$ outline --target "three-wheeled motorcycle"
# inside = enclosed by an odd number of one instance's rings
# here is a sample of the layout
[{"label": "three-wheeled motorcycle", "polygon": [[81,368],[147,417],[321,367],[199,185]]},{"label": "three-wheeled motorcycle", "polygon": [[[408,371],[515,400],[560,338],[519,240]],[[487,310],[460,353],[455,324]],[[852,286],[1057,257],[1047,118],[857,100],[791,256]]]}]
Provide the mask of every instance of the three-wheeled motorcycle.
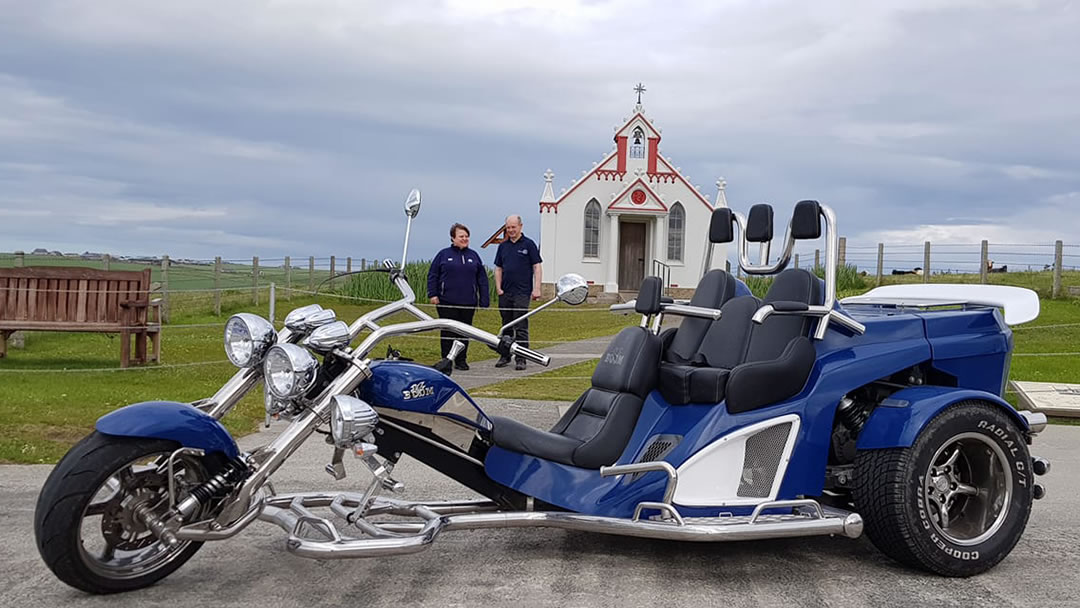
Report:
[{"label": "three-wheeled motorcycle", "polygon": [[[95,594],[148,587],[183,565],[205,542],[231,539],[257,519],[278,525],[287,533],[287,551],[319,560],[422,552],[441,535],[455,530],[504,527],[548,527],[682,541],[712,542],[818,535],[868,536],[880,550],[906,565],[953,577],[983,572],[1005,558],[1021,537],[1050,463],[1029,453],[1033,437],[1046,426],[1044,414],[1016,410],[1002,399],[1013,345],[1010,326],[1038,315],[1037,295],[1013,287],[926,285],[880,287],[858,297],[837,301],[838,234],[833,210],[813,200],[796,203],[777,258],[771,261],[773,209],[755,204],[746,215],[717,208],[708,230],[708,270],[714,243],[736,242],[743,272],[773,277],[766,296],[758,300],[739,279],[720,269],[705,271],[690,301],[666,299],[659,278],[646,278],[636,300],[611,307],[619,314],[640,313],[641,324],[618,332],[603,354],[587,389],[552,428],[546,430],[488,414],[449,376],[458,347],[433,367],[393,358],[372,360],[374,348],[391,337],[446,329],[510,355],[546,365],[550,358],[501,336],[453,320],[432,318],[419,307],[399,265],[386,261],[383,270],[403,296],[347,324],[317,304],[290,311],[280,331],[259,316],[242,312],[230,318],[224,331],[224,350],[239,370],[214,396],[192,403],[161,401],[134,404],[108,414],[56,466],[41,491],[35,514],[36,543],[46,564],[64,583]],[[343,456],[351,451],[373,475],[357,492],[277,494],[269,478],[313,434],[332,450],[327,474],[345,477]],[[264,384],[266,416],[292,421],[274,440],[250,452],[242,451],[219,421],[248,392]],[[392,496],[403,487],[392,471],[408,455],[485,496],[481,500],[408,502]],[[789,265],[796,241],[824,239],[824,279]],[[575,305],[586,301],[589,285],[577,274],[560,277],[552,301]],[[421,207],[420,193],[413,190],[406,202],[405,261],[409,226]],[[384,325],[379,321],[405,311],[418,320]],[[661,331],[662,318],[680,316],[679,326]]]}]

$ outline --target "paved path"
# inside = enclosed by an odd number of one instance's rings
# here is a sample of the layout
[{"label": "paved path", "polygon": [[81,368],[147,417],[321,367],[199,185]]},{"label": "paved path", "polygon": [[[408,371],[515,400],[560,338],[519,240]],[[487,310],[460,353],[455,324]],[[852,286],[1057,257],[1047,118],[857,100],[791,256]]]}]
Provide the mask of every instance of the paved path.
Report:
[{"label": "paved path", "polygon": [[[633,539],[559,530],[531,529],[480,530],[445,533],[428,551],[413,555],[345,561],[310,561],[286,553],[283,533],[275,526],[257,522],[232,540],[208,544],[190,562],[160,584],[138,592],[108,597],[88,596],[60,584],[43,565],[34,546],[31,526],[35,499],[51,466],[0,465],[0,606],[7,608],[40,607],[177,607],[198,606],[262,608],[449,606],[599,606],[655,608],[659,606],[828,606],[857,607],[1080,606],[1080,508],[1080,467],[1075,466],[1080,427],[1052,426],[1037,440],[1034,453],[1051,459],[1054,469],[1044,479],[1049,495],[1036,503],[1025,535],[1009,557],[989,573],[968,579],[949,579],[907,570],[884,557],[865,539],[814,538],[719,544],[699,544]],[[330,449],[311,440],[273,477],[279,491],[358,490],[367,480],[355,462],[345,462],[351,476],[337,483],[322,471]],[[405,499],[472,497],[472,492],[407,458],[395,472],[406,485]],[[550,426],[557,417],[556,403],[480,399],[481,406],[492,414],[511,416],[538,427]],[[267,441],[284,426],[280,423],[268,431],[241,439],[246,449]]]}]

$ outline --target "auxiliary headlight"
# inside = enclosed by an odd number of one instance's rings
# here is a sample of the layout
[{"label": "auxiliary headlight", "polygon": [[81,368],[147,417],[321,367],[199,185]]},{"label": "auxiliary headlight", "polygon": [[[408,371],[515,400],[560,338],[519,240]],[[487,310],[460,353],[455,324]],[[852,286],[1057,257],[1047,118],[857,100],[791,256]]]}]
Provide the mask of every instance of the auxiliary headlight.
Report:
[{"label": "auxiliary headlight", "polygon": [[264,366],[264,372],[267,388],[272,395],[280,399],[292,399],[300,395],[310,387],[315,379],[319,363],[315,356],[299,345],[285,343],[276,345],[270,348],[266,355]]},{"label": "auxiliary headlight", "polygon": [[331,433],[336,447],[349,449],[359,443],[371,433],[378,421],[378,416],[371,406],[361,399],[347,395],[336,395],[332,399]]},{"label": "auxiliary headlight", "polygon": [[334,321],[336,318],[336,313],[330,309],[323,309],[319,304],[313,304],[295,309],[288,314],[284,321],[285,326],[293,331],[303,331],[310,330]]},{"label": "auxiliary headlight", "polygon": [[270,323],[257,315],[248,313],[239,313],[231,317],[225,325],[224,342],[225,351],[230,361],[238,367],[243,368],[252,367],[259,364],[267,350],[276,340],[276,332]]}]

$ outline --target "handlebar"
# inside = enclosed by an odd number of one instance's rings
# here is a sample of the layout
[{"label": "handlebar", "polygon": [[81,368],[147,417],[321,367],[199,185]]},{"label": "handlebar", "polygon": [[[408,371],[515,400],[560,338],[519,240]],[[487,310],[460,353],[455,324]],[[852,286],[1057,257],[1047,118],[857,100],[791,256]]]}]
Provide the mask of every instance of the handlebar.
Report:
[{"label": "handlebar", "polygon": [[527,359],[545,367],[549,365],[550,361],[550,357],[544,354],[519,345],[515,343],[511,347],[511,354]]}]

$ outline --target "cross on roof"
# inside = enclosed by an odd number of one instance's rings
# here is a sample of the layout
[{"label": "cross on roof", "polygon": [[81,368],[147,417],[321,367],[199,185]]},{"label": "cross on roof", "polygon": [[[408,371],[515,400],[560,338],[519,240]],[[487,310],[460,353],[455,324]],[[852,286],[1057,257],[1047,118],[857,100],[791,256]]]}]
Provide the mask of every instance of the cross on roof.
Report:
[{"label": "cross on roof", "polygon": [[633,90],[638,94],[637,100],[637,104],[641,105],[641,95],[647,90],[640,81],[637,86]]}]

